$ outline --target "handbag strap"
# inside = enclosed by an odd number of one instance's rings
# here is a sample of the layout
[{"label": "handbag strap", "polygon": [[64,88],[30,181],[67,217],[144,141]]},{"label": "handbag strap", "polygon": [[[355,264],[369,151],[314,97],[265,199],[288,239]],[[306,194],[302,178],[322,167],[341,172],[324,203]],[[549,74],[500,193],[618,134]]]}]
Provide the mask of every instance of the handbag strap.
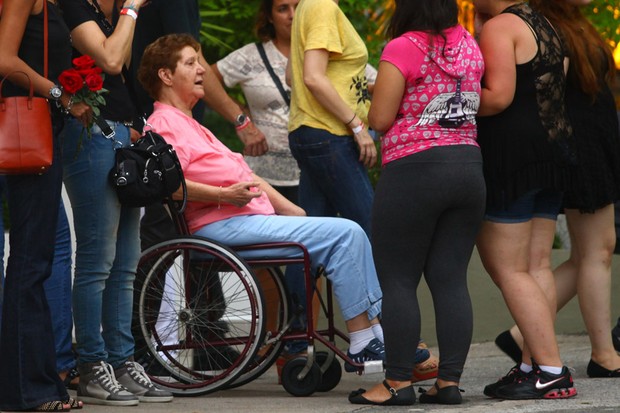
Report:
[{"label": "handbag strap", "polygon": [[48,6],[47,4],[48,0],[44,0],[43,10],[44,12],[44,20],[43,24],[44,38],[44,66],[43,68],[44,72],[44,76],[47,80],[48,76],[48,55],[49,57],[48,48]]},{"label": "handbag strap", "polygon": [[267,57],[263,44],[257,41],[256,46],[261,57],[268,71],[277,87],[285,102],[290,108],[290,98],[288,94],[285,90],[280,80],[274,71]]},{"label": "handbag strap", "polygon": [[[44,0],[43,5],[44,19],[43,23],[44,39],[44,68],[43,66],[44,73],[44,77],[48,79],[48,17],[47,0]],[[3,4],[3,0],[0,0],[0,17],[2,12]]]}]

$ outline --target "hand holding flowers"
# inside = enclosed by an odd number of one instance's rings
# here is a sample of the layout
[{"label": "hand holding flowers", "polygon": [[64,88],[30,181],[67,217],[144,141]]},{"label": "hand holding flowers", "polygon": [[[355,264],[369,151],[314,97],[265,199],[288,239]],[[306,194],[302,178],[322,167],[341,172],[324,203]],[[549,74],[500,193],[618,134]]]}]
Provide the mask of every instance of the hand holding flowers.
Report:
[{"label": "hand holding flowers", "polygon": [[[60,75],[58,80],[64,91],[73,96],[66,110],[70,110],[72,105],[77,103],[82,102],[91,107],[94,116],[100,116],[100,111],[99,107],[107,104],[102,94],[109,92],[103,86],[104,75],[101,68],[95,66],[94,60],[89,55],[84,55],[73,60],[73,68],[64,70]],[[88,125],[89,130],[92,125],[92,119]]]}]

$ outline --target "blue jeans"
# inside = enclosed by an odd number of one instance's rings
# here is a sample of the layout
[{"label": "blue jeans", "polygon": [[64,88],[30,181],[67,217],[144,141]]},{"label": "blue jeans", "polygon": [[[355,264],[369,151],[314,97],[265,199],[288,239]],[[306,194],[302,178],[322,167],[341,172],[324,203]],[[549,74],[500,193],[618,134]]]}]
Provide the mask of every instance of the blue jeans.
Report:
[{"label": "blue jeans", "polygon": [[72,347],[72,332],[73,328],[71,292],[72,258],[70,228],[62,199],[59,206],[58,222],[56,230],[55,248],[51,276],[43,283],[52,319],[52,326],[55,339],[57,372],[63,372],[75,367],[76,363]]},{"label": "blue jeans", "polygon": [[[207,225],[197,231],[196,235],[207,237],[231,246],[266,242],[285,241],[299,242],[305,245],[310,254],[312,267],[324,266],[327,278],[333,283],[333,290],[345,320],[349,320],[367,311],[369,319],[377,317],[381,310],[381,293],[374,264],[369,240],[360,226],[349,220],[338,218],[280,216],[274,215],[254,215],[234,217]],[[274,251],[274,256],[282,257],[299,255],[299,251],[285,249]],[[257,252],[259,256],[264,256],[265,252]]]},{"label": "blue jeans", "polygon": [[500,223],[520,223],[527,222],[535,218],[541,218],[553,220],[557,220],[557,217],[561,210],[563,197],[563,192],[548,188],[530,190],[511,204],[507,209],[503,209],[487,207],[485,215],[485,220]]},{"label": "blue jeans", "polygon": [[58,134],[62,126],[62,119],[55,117],[53,121],[54,139],[54,160],[52,166],[42,175],[8,175],[8,203],[10,215],[10,254],[6,273],[0,344],[0,410],[22,410],[32,408],[48,401],[67,399],[68,394],[56,371],[55,351],[51,317],[43,285],[51,273],[62,181],[62,170]]},{"label": "blue jeans", "polygon": [[6,179],[4,176],[0,176],[0,324],[1,326],[2,310],[3,296],[4,274],[4,249],[5,245],[4,228],[3,212],[4,210],[3,205],[3,201],[6,191]]},{"label": "blue jeans", "polygon": [[359,161],[359,151],[356,144],[351,136],[340,136],[334,135],[324,130],[302,126],[289,134],[289,143],[291,151],[298,163],[301,172],[299,188],[299,204],[306,212],[308,216],[340,216],[354,221],[362,227],[369,237],[370,229],[371,209],[373,200],[373,190],[366,169]]},{"label": "blue jeans", "polygon": [[129,146],[129,129],[121,124],[109,122],[116,135],[113,141],[104,137],[97,125],[91,128],[92,137],[88,137],[81,124],[71,119],[62,132],[64,180],[73,211],[76,240],[76,257],[73,296],[74,319],[76,336],[76,348],[79,364],[106,361],[116,368],[133,355],[134,343],[131,331],[133,288],[136,269],[140,254],[139,209],[122,207],[113,188],[109,183],[108,174],[114,163],[114,147],[119,144]]},{"label": "blue jeans", "polygon": [[[73,327],[71,299],[71,271],[72,267],[70,229],[63,203],[61,198],[59,208],[54,255],[51,275],[44,283],[45,292],[50,311],[55,341],[57,372],[65,371],[75,367],[75,359],[72,348],[72,331]],[[0,241],[0,318],[1,320],[2,292],[2,285],[4,281],[4,262],[3,258],[4,244],[4,229],[2,220],[0,218],[0,234],[2,234]],[[5,178],[3,175],[0,179],[0,205],[1,207],[2,194],[6,192],[5,188],[6,184]]]}]

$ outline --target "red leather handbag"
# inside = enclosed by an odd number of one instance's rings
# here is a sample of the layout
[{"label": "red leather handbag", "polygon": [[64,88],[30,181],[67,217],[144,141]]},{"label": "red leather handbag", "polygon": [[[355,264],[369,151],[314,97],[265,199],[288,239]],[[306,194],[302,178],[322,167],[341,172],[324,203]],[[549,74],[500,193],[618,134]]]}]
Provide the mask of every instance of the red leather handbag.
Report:
[{"label": "red leather handbag", "polygon": [[[51,166],[53,154],[53,137],[50,108],[47,99],[34,96],[33,85],[27,74],[20,71],[8,73],[0,82],[0,174],[28,174],[41,173]],[[7,77],[15,74],[21,74],[28,78],[29,88],[29,96],[22,96],[6,97],[2,96],[2,87]],[[47,77],[48,53],[47,1],[44,1],[44,76]]]}]

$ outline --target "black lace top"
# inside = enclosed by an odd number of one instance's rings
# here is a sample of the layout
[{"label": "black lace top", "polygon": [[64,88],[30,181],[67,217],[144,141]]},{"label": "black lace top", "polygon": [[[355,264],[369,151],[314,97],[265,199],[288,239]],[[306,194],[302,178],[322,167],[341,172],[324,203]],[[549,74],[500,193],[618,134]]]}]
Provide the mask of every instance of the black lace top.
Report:
[{"label": "black lace top", "polygon": [[525,2],[507,8],[502,12],[515,14],[526,22],[536,37],[538,52],[531,61],[516,66],[516,88],[514,98],[510,106],[497,115],[478,118],[478,140],[483,155],[485,179],[487,184],[487,203],[497,208],[505,208],[525,193],[537,188],[551,188],[564,191],[568,186],[570,175],[569,165],[575,163],[575,150],[571,128],[564,101],[566,82],[563,60],[566,54],[561,42],[553,28],[543,16],[534,11]]}]

